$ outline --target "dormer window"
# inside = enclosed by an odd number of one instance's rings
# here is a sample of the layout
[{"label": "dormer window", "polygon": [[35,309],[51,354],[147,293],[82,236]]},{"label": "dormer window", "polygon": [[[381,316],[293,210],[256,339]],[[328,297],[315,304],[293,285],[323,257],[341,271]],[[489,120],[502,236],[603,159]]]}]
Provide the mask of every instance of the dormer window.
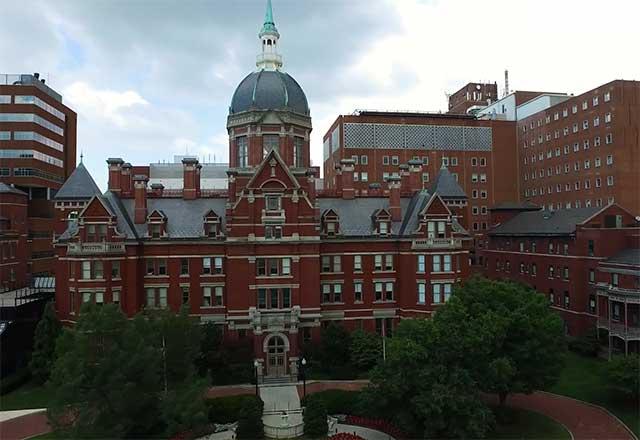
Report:
[{"label": "dormer window", "polygon": [[388,222],[384,221],[381,221],[379,224],[379,231],[380,235],[386,235],[389,233],[389,229]]},{"label": "dormer window", "polygon": [[148,230],[148,236],[153,239],[159,239],[166,235],[166,226],[167,218],[163,212],[158,210],[154,210],[147,218]]},{"label": "dormer window", "polygon": [[220,224],[220,217],[211,209],[204,217],[204,236],[211,238],[216,238],[221,235]]},{"label": "dormer window", "polygon": [[326,235],[331,236],[335,236],[336,232],[336,223],[332,221],[326,223],[325,228]]},{"label": "dormer window", "polygon": [[391,216],[389,212],[385,209],[379,209],[373,212],[372,218],[374,226],[375,232],[376,233],[381,236],[388,236],[391,232]]},{"label": "dormer window", "polygon": [[149,226],[150,232],[151,239],[152,238],[160,238],[161,236],[161,225],[159,224],[152,224]]},{"label": "dormer window", "polygon": [[333,237],[339,234],[339,218],[337,214],[333,209],[328,209],[322,216],[322,230],[323,234],[329,237]]},{"label": "dormer window", "polygon": [[268,211],[279,211],[281,208],[281,197],[278,195],[266,195],[265,197],[266,209]]},{"label": "dormer window", "polygon": [[71,211],[68,215],[68,220],[76,220],[78,217],[78,211]]}]

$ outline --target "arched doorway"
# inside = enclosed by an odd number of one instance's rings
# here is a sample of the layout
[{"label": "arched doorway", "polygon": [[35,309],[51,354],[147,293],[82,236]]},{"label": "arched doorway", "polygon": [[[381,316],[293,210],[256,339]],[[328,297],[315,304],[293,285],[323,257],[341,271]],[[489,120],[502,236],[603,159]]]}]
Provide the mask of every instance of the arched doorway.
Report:
[{"label": "arched doorway", "polygon": [[274,377],[278,377],[286,375],[287,371],[286,367],[287,363],[286,359],[287,343],[280,335],[274,335],[268,340],[267,347],[267,376]]}]

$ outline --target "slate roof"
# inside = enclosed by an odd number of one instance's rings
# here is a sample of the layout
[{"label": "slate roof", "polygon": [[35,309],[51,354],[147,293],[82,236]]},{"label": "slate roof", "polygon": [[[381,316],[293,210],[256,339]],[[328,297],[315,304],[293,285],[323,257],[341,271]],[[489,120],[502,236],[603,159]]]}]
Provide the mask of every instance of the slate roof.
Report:
[{"label": "slate roof", "polygon": [[81,162],[58,191],[54,199],[58,200],[67,199],[74,199],[87,200],[102,193],[88,171]]},{"label": "slate roof", "polygon": [[[389,209],[389,197],[367,197],[348,200],[340,198],[319,198],[318,203],[321,215],[328,209],[333,209],[339,217],[340,229],[341,236],[354,237],[370,236],[374,230],[374,226],[371,216],[376,210],[383,209]],[[402,215],[405,215],[410,201],[408,198],[401,198],[401,205]],[[401,222],[392,222],[392,235],[397,235],[401,228]]]},{"label": "slate roof", "polygon": [[0,193],[10,193],[22,195],[26,195],[28,194],[12,186],[6,184],[2,182],[0,182]]},{"label": "slate roof", "polygon": [[431,193],[437,192],[441,197],[446,199],[455,198],[467,198],[466,194],[455,178],[446,167],[442,167],[439,172],[430,190]]},{"label": "slate roof", "polygon": [[229,110],[230,114],[253,110],[289,110],[304,115],[310,114],[306,96],[301,87],[292,76],[283,72],[262,70],[250,74],[242,80],[235,90]]},{"label": "slate roof", "polygon": [[592,207],[586,208],[566,209],[553,211],[543,210],[522,212],[506,222],[492,229],[488,234],[494,236],[508,236],[512,235],[519,236],[548,235],[570,235],[574,233],[576,229],[576,225],[584,222],[603,208]]},{"label": "slate roof", "polygon": [[616,254],[606,259],[603,263],[623,264],[640,266],[640,248],[627,248]]},{"label": "slate roof", "polygon": [[423,190],[415,193],[411,198],[407,207],[407,211],[404,215],[400,230],[400,235],[410,234],[418,228],[418,215],[424,208],[432,196],[427,190]]},{"label": "slate roof", "polygon": [[542,208],[536,204],[526,201],[521,203],[519,202],[504,202],[494,206],[490,208],[491,211],[508,210],[538,210]]}]

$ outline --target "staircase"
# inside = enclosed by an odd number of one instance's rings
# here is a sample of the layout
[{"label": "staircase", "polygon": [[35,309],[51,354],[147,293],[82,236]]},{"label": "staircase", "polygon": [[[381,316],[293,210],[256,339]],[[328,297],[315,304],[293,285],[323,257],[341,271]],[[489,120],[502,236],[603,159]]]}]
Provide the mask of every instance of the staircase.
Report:
[{"label": "staircase", "polygon": [[263,377],[263,379],[262,384],[266,386],[288,385],[292,383],[291,378],[287,376],[282,376],[284,377]]}]

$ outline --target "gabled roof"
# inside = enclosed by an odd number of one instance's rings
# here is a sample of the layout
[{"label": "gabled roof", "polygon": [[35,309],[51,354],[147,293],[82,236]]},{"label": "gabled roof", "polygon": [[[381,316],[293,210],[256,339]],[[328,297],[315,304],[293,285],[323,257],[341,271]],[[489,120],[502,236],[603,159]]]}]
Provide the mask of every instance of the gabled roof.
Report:
[{"label": "gabled roof", "polygon": [[75,169],[63,185],[58,191],[54,199],[59,200],[63,199],[86,200],[90,199],[94,196],[102,194],[100,190],[88,171],[81,162]]},{"label": "gabled roof", "polygon": [[586,208],[567,209],[554,211],[542,210],[521,212],[506,222],[496,227],[489,232],[489,235],[496,236],[507,236],[514,235],[518,236],[539,235],[570,235],[574,233],[577,225],[582,223],[602,208],[590,207]]},{"label": "gabled roof", "polygon": [[[316,199],[321,213],[330,209],[336,213],[340,220],[340,232],[342,236],[349,237],[370,237],[374,231],[374,225],[371,219],[372,213],[380,209],[389,210],[389,197],[366,197],[349,200],[338,198],[323,198]],[[392,235],[398,235],[401,227],[401,222],[392,222]],[[401,205],[402,214],[405,215],[409,202],[409,198],[401,198]]]},{"label": "gabled roof", "polygon": [[0,193],[9,193],[22,195],[26,196],[28,194],[14,187],[8,185],[2,182],[0,182]]},{"label": "gabled roof", "polygon": [[419,222],[419,215],[432,197],[428,190],[420,190],[422,191],[415,192],[410,201],[407,207],[406,213],[404,213],[403,219],[399,233],[400,235],[411,234],[417,229]]},{"label": "gabled roof", "polygon": [[440,170],[430,190],[431,194],[437,192],[441,197],[446,199],[455,198],[467,198],[466,194],[459,184],[456,179],[444,165]]},{"label": "gabled roof", "polygon": [[263,171],[267,165],[271,166],[272,161],[276,161],[274,162],[281,167],[290,180],[294,188],[300,188],[300,185],[298,181],[292,173],[279,154],[276,150],[271,150],[263,159],[262,161],[247,184],[245,188],[251,188],[255,187],[255,182],[260,178]]}]

